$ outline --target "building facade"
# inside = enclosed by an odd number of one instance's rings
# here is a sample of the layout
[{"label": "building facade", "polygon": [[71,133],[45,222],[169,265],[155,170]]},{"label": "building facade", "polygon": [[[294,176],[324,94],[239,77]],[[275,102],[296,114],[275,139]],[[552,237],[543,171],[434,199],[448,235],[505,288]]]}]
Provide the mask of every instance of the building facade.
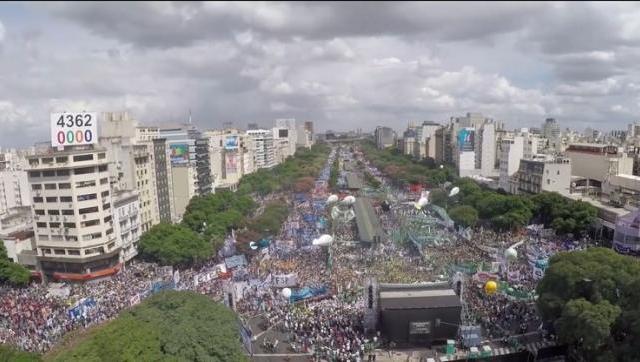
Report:
[{"label": "building facade", "polygon": [[138,253],[138,244],[141,234],[140,211],[140,204],[137,191],[132,190],[114,192],[113,197],[113,225],[114,231],[121,249],[120,258],[120,263],[126,263],[135,257]]},{"label": "building facade", "polygon": [[570,194],[571,172],[571,163],[570,159],[561,157],[552,157],[542,155],[529,159],[521,159],[520,166],[516,176],[518,187],[517,189],[518,193],[523,193],[536,194],[544,191],[557,192],[566,196]]},{"label": "building facade", "polygon": [[87,146],[63,151],[53,151],[28,157],[29,166],[28,181],[32,190],[34,227],[38,261],[42,270],[46,275],[63,278],[70,275],[82,278],[92,273],[115,267],[119,264],[121,249],[114,231],[112,219],[112,198],[109,180],[109,162],[105,149]]}]

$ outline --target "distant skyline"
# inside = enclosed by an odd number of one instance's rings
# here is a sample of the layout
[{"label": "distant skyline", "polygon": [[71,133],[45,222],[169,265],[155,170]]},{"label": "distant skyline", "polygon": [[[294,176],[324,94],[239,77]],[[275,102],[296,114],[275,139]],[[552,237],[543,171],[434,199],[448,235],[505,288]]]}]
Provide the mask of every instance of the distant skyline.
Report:
[{"label": "distant skyline", "polygon": [[588,127],[601,130],[622,129],[640,117],[640,3],[403,3],[397,2],[353,3],[183,3],[151,3],[0,3],[0,147],[21,147],[48,140],[49,112],[65,110],[128,111],[142,123],[187,120],[191,109],[194,123],[203,129],[221,127],[225,121],[244,128],[249,123],[270,124],[276,117],[315,121],[316,130],[374,129],[377,124],[404,130],[409,120],[440,122],[475,111],[505,123],[505,128],[539,127],[546,117],[556,118],[563,130],[568,127],[581,132]]}]

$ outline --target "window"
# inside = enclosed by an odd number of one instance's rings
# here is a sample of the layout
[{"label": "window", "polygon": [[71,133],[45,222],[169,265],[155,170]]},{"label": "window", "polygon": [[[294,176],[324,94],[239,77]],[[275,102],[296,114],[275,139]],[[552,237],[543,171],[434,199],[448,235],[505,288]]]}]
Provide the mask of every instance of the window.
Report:
[{"label": "window", "polygon": [[45,215],[45,211],[43,210],[36,209],[34,210],[36,215]]},{"label": "window", "polygon": [[92,187],[96,185],[95,181],[91,180],[93,181],[84,181],[76,182],[75,186],[77,187],[75,188],[81,188]]},{"label": "window", "polygon": [[109,244],[108,243],[108,248],[109,250],[113,248],[115,245],[115,243],[113,242]]},{"label": "window", "polygon": [[79,214],[83,215],[84,214],[94,213],[99,211],[98,208],[99,207],[89,207],[87,208],[83,208],[79,210]]},{"label": "window", "polygon": [[32,190],[40,190],[42,189],[42,185],[40,184],[32,184]]},{"label": "window", "polygon": [[39,164],[39,159],[35,158],[36,159],[29,159],[29,165],[31,166],[35,166]]},{"label": "window", "polygon": [[101,224],[100,223],[99,219],[94,219],[96,220],[92,220],[85,222],[83,222],[81,223],[81,227],[88,227],[93,226]]},{"label": "window", "polygon": [[560,175],[560,171],[558,169],[557,171],[557,175]]},{"label": "window", "polygon": [[49,203],[56,203],[58,199],[57,197],[46,197],[46,202]]},{"label": "window", "polygon": [[76,224],[74,223],[63,223],[63,226],[66,228],[76,228]]},{"label": "window", "polygon": [[56,157],[56,162],[59,163],[64,163],[68,162],[68,157],[66,156],[62,156],[60,157]]},{"label": "window", "polygon": [[104,178],[100,179],[100,184],[103,185],[108,183],[108,178]]},{"label": "window", "polygon": [[59,215],[59,210],[48,210],[48,215]]},{"label": "window", "polygon": [[77,198],[78,201],[82,201],[93,200],[97,198],[97,194],[94,193],[92,194],[79,195]]},{"label": "window", "polygon": [[47,223],[43,222],[38,222],[36,223],[38,228],[45,228],[47,227]]},{"label": "window", "polygon": [[79,168],[74,170],[74,174],[77,175],[89,174],[94,172],[96,168],[92,167],[82,167],[84,168]]},{"label": "window", "polygon": [[93,160],[93,154],[87,154],[83,155],[77,155],[73,157],[73,160],[74,162],[85,161]]},{"label": "window", "polygon": [[109,235],[113,233],[113,229],[111,228],[106,231],[106,235]]},{"label": "window", "polygon": [[70,171],[68,170],[59,170],[56,172],[57,176],[68,176],[70,175]]},{"label": "window", "polygon": [[547,183],[549,186],[550,182],[550,179],[547,179]]},{"label": "window", "polygon": [[74,215],[74,210],[69,209],[66,209],[62,210],[62,215]]},{"label": "window", "polygon": [[42,203],[43,201],[43,197],[34,197],[33,199],[34,203]]},{"label": "window", "polygon": [[72,197],[68,196],[64,196],[60,197],[60,202],[72,202]]},{"label": "window", "polygon": [[104,197],[102,198],[109,196],[109,191],[104,191],[101,193],[101,197]]},{"label": "window", "polygon": [[99,172],[103,172],[107,171],[107,165],[100,165],[99,167],[98,165],[98,170]]},{"label": "window", "polygon": [[35,178],[40,177],[40,172],[38,171],[30,171],[29,173],[29,177],[33,177]]},{"label": "window", "polygon": [[106,154],[104,153],[99,153],[98,155],[98,159],[104,159],[106,156]]},{"label": "window", "polygon": [[44,186],[46,191],[47,190],[55,190],[57,187],[58,186],[54,183],[49,183],[51,184],[45,184]]},{"label": "window", "polygon": [[45,177],[54,177],[55,175],[55,171],[43,171],[42,176]]},{"label": "window", "polygon": [[78,250],[68,250],[68,254],[71,255],[78,255],[78,256],[80,255],[80,251]]},{"label": "window", "polygon": [[69,183],[59,183],[58,186],[59,189],[69,189],[71,188],[71,184]]},{"label": "window", "polygon": [[107,203],[103,205],[103,210],[107,210],[110,209],[111,205],[110,207],[110,203]]},{"label": "window", "polygon": [[51,249],[46,248],[41,250],[44,252],[42,253],[47,254],[51,254]]},{"label": "window", "polygon": [[64,249],[54,249],[54,254],[57,255],[64,255],[66,254]]},{"label": "window", "polygon": [[53,222],[49,223],[49,226],[52,228],[58,228],[60,227],[60,223],[58,222]]},{"label": "window", "polygon": [[112,220],[112,216],[108,216],[104,218],[104,222],[106,223],[111,221]]}]

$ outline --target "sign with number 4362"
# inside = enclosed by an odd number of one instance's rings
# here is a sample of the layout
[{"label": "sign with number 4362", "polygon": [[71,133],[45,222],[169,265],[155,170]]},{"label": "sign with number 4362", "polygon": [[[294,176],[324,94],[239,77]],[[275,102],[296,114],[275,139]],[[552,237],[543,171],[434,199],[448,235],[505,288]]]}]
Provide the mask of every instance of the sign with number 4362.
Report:
[{"label": "sign with number 4362", "polygon": [[98,139],[97,130],[97,113],[93,112],[75,112],[68,113],[51,113],[50,119],[51,131],[51,143],[53,147],[84,145],[97,143]]}]

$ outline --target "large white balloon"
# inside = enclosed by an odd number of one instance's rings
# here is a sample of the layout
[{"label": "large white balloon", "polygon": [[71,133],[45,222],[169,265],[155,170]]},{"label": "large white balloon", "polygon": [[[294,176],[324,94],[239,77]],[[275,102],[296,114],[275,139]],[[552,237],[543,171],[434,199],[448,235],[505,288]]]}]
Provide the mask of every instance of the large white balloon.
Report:
[{"label": "large white balloon", "polygon": [[449,198],[450,197],[454,196],[459,193],[460,190],[459,187],[455,187],[453,188],[452,188],[449,194]]},{"label": "large white balloon", "polygon": [[254,250],[258,249],[258,246],[256,242],[252,241],[251,243],[250,241],[250,247],[253,251]]},{"label": "large white balloon", "polygon": [[354,204],[356,200],[354,196],[349,195],[344,198],[342,202],[346,205],[350,205]]},{"label": "large white balloon", "polygon": [[333,194],[328,197],[326,202],[328,203],[326,204],[331,204],[336,202],[340,199],[339,198],[337,195]]},{"label": "large white balloon", "polygon": [[313,240],[312,244],[314,245],[321,246],[326,246],[330,245],[333,241],[333,237],[331,235],[325,234],[323,235],[322,235],[318,238]]},{"label": "large white balloon", "polygon": [[428,198],[424,197],[421,197],[415,204],[416,209],[421,209],[428,204]]},{"label": "large white balloon", "polygon": [[286,299],[287,297],[287,299],[291,297],[292,291],[290,288],[285,288],[282,290],[282,294]]},{"label": "large white balloon", "polygon": [[506,249],[504,254],[506,259],[512,261],[512,260],[516,260],[518,256],[517,250],[513,248],[510,248]]}]

